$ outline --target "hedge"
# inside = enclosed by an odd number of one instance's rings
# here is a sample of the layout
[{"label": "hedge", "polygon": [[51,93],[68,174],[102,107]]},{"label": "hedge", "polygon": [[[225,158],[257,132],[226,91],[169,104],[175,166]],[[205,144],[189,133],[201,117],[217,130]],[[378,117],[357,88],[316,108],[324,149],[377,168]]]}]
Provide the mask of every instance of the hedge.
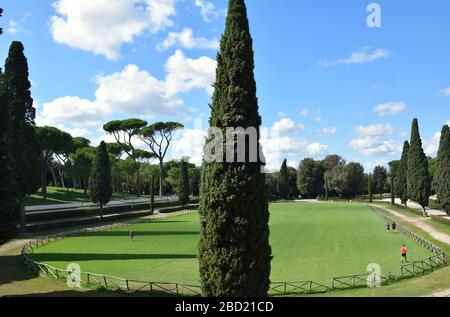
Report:
[{"label": "hedge", "polygon": [[443,224],[450,225],[450,217],[443,216],[431,215],[431,219],[435,221],[439,222]]}]

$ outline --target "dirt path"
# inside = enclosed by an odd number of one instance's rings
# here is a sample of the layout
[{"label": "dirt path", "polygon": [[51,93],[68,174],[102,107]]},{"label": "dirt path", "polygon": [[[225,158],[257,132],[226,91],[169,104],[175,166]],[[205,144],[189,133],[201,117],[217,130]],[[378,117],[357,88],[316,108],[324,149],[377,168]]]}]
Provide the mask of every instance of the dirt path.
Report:
[{"label": "dirt path", "polygon": [[435,239],[450,246],[450,235],[437,230],[432,226],[424,221],[430,218],[420,218],[407,216],[403,214],[386,207],[376,206],[383,209],[387,211],[393,215],[421,229],[431,235]]},{"label": "dirt path", "polygon": [[[421,229],[431,235],[435,239],[450,246],[450,235],[437,230],[426,222],[425,221],[430,218],[419,218],[407,216],[403,214],[386,207],[376,206],[383,209],[387,211],[398,218],[402,219],[402,220],[411,224]],[[450,288],[444,289],[426,296],[427,297],[450,297]]]}]

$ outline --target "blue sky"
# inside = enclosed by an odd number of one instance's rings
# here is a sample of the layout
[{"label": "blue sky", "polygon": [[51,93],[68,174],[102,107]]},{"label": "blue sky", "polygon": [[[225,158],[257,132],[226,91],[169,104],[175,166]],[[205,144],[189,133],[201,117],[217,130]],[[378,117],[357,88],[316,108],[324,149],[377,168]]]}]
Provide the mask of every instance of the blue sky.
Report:
[{"label": "blue sky", "polygon": [[[399,157],[403,140],[408,138],[412,118],[418,116],[425,148],[429,155],[434,155],[442,125],[450,120],[450,45],[445,36],[450,27],[450,3],[446,0],[418,1],[399,0],[395,1],[270,0],[246,0],[254,43],[259,102],[264,127],[280,127],[280,135],[264,141],[270,165],[274,169],[285,156],[294,167],[305,157],[321,158],[332,153],[342,154],[348,161],[360,161],[368,170],[377,164],[384,164]],[[5,12],[0,21],[4,31],[0,43],[0,58],[4,61],[10,41],[21,40],[25,45],[38,115],[37,123],[57,126],[71,133],[88,137],[96,144],[102,139],[111,140],[101,132],[101,124],[111,119],[142,117],[149,121],[176,120],[186,124],[185,132],[180,133],[170,156],[190,155],[195,163],[200,160],[203,131],[206,127],[218,40],[224,28],[227,1],[223,0],[41,0],[5,0],[1,2]],[[381,28],[368,28],[366,7],[371,1],[381,6]]]}]

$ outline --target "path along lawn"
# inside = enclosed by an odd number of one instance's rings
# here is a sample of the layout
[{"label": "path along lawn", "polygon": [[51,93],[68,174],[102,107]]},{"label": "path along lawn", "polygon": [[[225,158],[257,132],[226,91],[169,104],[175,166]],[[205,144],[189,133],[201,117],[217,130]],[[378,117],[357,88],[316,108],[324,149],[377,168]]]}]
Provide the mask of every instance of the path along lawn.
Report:
[{"label": "path along lawn", "polygon": [[[323,283],[334,277],[366,273],[367,266],[371,263],[379,263],[383,273],[394,272],[400,267],[400,248],[403,243],[408,245],[410,261],[424,259],[433,254],[404,235],[386,232],[386,223],[362,204],[352,203],[288,203],[270,205],[271,219],[270,223],[272,251],[273,255],[271,281],[297,281],[312,280]],[[80,265],[82,271],[145,281],[164,282],[178,282],[199,285],[197,251],[199,237],[199,215],[195,214],[102,232],[91,233],[64,239],[36,249],[32,257],[36,260],[60,268],[65,268],[68,263],[74,262]],[[129,229],[135,230],[136,240],[130,242]]]}]

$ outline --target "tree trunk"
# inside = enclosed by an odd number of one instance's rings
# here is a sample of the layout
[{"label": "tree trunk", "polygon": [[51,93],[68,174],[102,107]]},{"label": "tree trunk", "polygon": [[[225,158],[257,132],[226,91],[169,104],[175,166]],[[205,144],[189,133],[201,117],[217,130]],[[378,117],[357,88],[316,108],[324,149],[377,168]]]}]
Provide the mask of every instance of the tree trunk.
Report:
[{"label": "tree trunk", "polygon": [[83,186],[84,194],[87,195],[87,182],[85,177],[83,180]]},{"label": "tree trunk", "polygon": [[25,205],[25,198],[22,198],[20,202],[21,212],[21,221],[20,223],[21,233],[26,233],[26,222]]},{"label": "tree trunk", "polygon": [[141,195],[141,190],[140,173],[140,166],[138,170],[137,169],[136,178],[136,183],[137,197],[140,197]]},{"label": "tree trunk", "polygon": [[163,160],[161,159],[160,158],[159,167],[159,195],[162,199],[163,195],[163,168],[164,168],[163,164]]},{"label": "tree trunk", "polygon": [[56,187],[58,186],[55,173],[53,168],[50,166],[49,167],[49,168],[51,172],[53,178],[54,186]]},{"label": "tree trunk", "polygon": [[103,205],[104,204],[100,203],[100,219],[103,219]]},{"label": "tree trunk", "polygon": [[45,163],[44,166],[42,169],[41,174],[42,172],[41,179],[42,183],[41,184],[41,195],[43,196],[44,200],[47,200],[47,167]]},{"label": "tree trunk", "polygon": [[58,172],[59,175],[61,180],[61,184],[63,188],[66,188],[64,180],[63,172],[59,169],[61,168],[57,168]]},{"label": "tree trunk", "polygon": [[127,174],[126,181],[126,192],[125,196],[128,196],[129,186],[129,177]]}]

